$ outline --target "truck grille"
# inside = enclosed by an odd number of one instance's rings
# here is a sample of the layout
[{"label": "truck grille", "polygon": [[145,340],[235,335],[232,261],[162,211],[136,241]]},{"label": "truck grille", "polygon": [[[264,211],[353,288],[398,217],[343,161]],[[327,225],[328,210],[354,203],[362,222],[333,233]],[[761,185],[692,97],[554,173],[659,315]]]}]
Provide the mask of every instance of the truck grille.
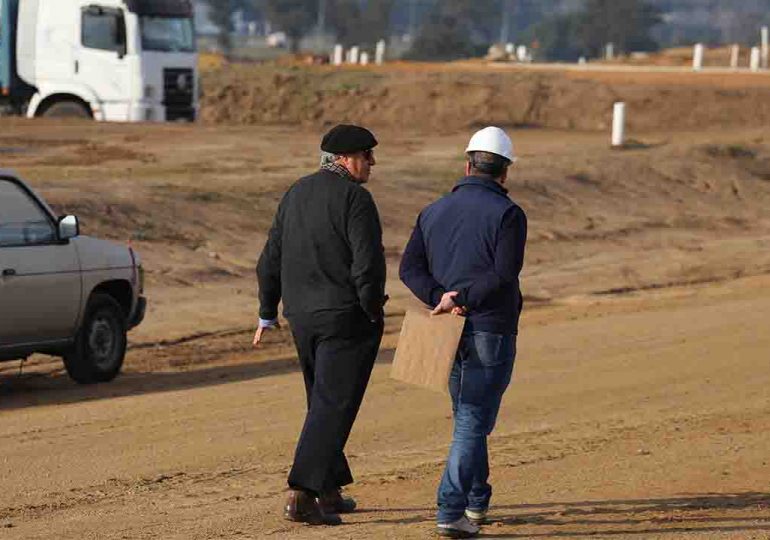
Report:
[{"label": "truck grille", "polygon": [[164,77],[164,97],[163,104],[166,109],[166,120],[171,121],[184,120],[191,121],[195,121],[195,111],[193,106],[195,87],[195,80],[193,70],[189,68],[166,68],[163,73]]}]

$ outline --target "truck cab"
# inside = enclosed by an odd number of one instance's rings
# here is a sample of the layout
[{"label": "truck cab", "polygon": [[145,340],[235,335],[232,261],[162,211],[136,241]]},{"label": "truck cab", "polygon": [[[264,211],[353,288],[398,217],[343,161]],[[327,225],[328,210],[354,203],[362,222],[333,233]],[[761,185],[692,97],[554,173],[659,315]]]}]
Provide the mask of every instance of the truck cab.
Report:
[{"label": "truck cab", "polygon": [[139,257],[130,247],[80,234],[78,221],[75,216],[56,217],[42,199],[16,175],[8,171],[0,171],[0,361],[23,359],[34,353],[62,356],[67,372],[78,383],[109,382],[120,372],[126,351],[128,331],[143,321],[146,305],[143,290],[143,272]]},{"label": "truck cab", "polygon": [[197,71],[197,56],[192,6],[190,0],[0,0],[0,93],[25,116],[84,117],[104,121],[193,121],[197,118],[199,86]]}]

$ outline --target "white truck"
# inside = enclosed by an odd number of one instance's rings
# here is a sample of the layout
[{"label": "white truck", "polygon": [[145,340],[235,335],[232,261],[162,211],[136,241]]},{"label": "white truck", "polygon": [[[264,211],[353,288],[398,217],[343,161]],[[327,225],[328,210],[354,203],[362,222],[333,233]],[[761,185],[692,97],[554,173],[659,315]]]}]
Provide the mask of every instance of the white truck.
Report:
[{"label": "white truck", "polygon": [[141,121],[195,121],[198,112],[199,81],[197,69],[197,55],[192,5],[190,0],[0,0],[0,102],[9,113],[34,117],[81,117],[104,121],[132,122]]},{"label": "white truck", "polygon": [[23,359],[34,353],[62,356],[66,370],[75,381],[85,384],[110,381],[120,372],[126,351],[128,331],[141,323],[145,315],[146,302],[143,292],[143,271],[139,257],[130,247],[80,234],[78,220],[75,216],[56,216],[40,197],[13,172],[0,170],[0,361]]}]

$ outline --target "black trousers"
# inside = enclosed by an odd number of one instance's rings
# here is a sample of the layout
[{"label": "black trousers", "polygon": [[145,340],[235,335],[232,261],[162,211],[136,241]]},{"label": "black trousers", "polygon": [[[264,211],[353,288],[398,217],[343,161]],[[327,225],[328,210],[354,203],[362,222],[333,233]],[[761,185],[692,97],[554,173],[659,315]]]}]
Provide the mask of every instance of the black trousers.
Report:
[{"label": "black trousers", "polygon": [[362,311],[296,315],[289,318],[304,378],[308,408],[305,421],[297,446],[293,465],[288,478],[289,487],[319,494],[334,490],[354,482],[345,454],[344,449],[365,393],[383,335],[383,322],[371,323]]}]

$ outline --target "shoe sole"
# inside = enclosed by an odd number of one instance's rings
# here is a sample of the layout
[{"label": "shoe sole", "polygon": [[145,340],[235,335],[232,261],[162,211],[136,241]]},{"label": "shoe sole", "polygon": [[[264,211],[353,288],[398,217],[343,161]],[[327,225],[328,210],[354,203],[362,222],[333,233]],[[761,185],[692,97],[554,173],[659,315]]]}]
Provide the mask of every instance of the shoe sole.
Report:
[{"label": "shoe sole", "polygon": [[314,521],[305,518],[299,517],[292,517],[288,515],[284,514],[284,519],[291,522],[298,523],[302,523],[311,526],[337,526],[342,524],[342,520],[334,522]]},{"label": "shoe sole", "polygon": [[446,538],[459,539],[476,538],[480,533],[470,533],[462,531],[439,528],[436,528],[436,535]]},{"label": "shoe sole", "polygon": [[328,514],[332,513],[337,514],[350,514],[355,513],[357,507],[353,507],[349,509],[329,508],[324,508],[325,512]]}]

